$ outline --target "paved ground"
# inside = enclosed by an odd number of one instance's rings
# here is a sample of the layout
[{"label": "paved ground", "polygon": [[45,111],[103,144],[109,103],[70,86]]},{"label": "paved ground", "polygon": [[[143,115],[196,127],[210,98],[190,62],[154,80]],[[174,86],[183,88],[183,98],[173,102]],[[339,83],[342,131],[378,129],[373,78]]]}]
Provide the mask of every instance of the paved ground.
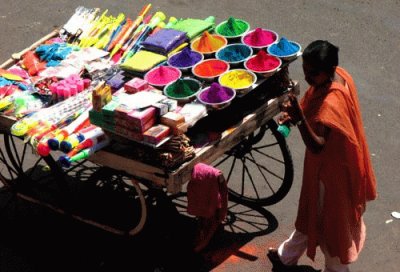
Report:
[{"label": "paved ground", "polygon": [[[399,188],[400,142],[397,134],[399,130],[400,103],[398,98],[400,66],[400,1],[330,1],[326,0],[316,1],[239,1],[235,0],[199,1],[169,0],[171,1],[152,1],[154,9],[160,9],[170,16],[203,18],[214,14],[219,22],[233,16],[245,19],[254,27],[263,27],[273,29],[281,35],[297,41],[304,46],[316,39],[327,39],[340,47],[340,65],[351,71],[359,88],[359,96],[372,159],[378,181],[379,199],[369,204],[365,216],[368,232],[366,246],[357,263],[351,265],[352,271],[397,271],[400,264],[398,257],[400,252],[400,220],[392,219],[390,215],[392,211],[400,211]],[[267,221],[265,231],[251,235],[234,235],[226,229],[202,256],[188,256],[185,251],[186,237],[185,233],[193,227],[193,221],[176,216],[177,221],[169,220],[163,221],[172,210],[155,210],[153,229],[149,229],[147,234],[130,243],[98,233],[92,229],[77,225],[63,219],[51,217],[49,213],[32,208],[24,211],[22,220],[3,215],[5,226],[0,243],[0,271],[42,271],[46,268],[57,270],[84,268],[88,271],[123,271],[123,264],[131,271],[142,271],[137,264],[144,264],[151,272],[157,267],[173,267],[172,271],[194,271],[196,266],[213,271],[270,271],[270,265],[265,256],[266,249],[277,244],[290,234],[295,216],[300,183],[304,147],[297,131],[293,132],[288,140],[295,164],[295,181],[292,189],[284,200],[266,210],[253,209],[255,216],[260,213]],[[0,34],[1,46],[0,59],[5,60],[13,53],[24,48],[67,20],[77,6],[108,8],[112,14],[123,11],[133,16],[145,2],[133,1],[8,1],[0,0]],[[302,87],[307,87],[302,79],[301,62],[297,61],[291,68],[291,78],[301,79]],[[301,263],[322,269],[322,254],[318,254],[315,264],[304,257]],[[50,238],[50,242],[44,242],[44,238]],[[6,196],[1,197],[3,204]],[[238,208],[248,211],[246,207]]]}]

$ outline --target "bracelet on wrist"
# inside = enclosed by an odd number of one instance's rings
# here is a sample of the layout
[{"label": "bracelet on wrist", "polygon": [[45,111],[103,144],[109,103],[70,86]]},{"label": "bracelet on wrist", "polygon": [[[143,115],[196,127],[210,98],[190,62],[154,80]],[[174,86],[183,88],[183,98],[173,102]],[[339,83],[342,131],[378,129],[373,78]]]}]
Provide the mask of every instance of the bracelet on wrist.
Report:
[{"label": "bracelet on wrist", "polygon": [[296,126],[298,126],[303,125],[306,120],[304,117],[303,119],[299,120],[296,124]]}]

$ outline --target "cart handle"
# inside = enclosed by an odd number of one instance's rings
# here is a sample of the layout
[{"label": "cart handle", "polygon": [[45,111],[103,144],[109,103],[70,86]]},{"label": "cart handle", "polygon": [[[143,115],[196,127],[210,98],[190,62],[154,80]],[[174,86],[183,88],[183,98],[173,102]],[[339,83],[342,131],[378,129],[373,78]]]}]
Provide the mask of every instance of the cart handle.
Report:
[{"label": "cart handle", "polygon": [[13,53],[10,59],[0,65],[0,68],[5,69],[12,65],[19,60],[20,60],[23,55],[27,52],[32,50],[36,48],[42,44],[46,41],[58,35],[59,33],[59,29],[57,28],[51,32],[34,43],[33,44],[17,53]]}]

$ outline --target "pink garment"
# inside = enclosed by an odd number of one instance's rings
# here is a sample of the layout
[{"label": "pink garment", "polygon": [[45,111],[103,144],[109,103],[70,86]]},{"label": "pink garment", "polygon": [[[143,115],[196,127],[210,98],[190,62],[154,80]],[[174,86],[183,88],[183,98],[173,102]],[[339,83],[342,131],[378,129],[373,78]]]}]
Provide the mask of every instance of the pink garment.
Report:
[{"label": "pink garment", "polygon": [[192,172],[192,177],[188,184],[187,190],[188,206],[187,210],[189,214],[200,217],[210,218],[218,213],[219,220],[221,221],[226,217],[227,211],[227,183],[220,170],[203,163],[197,163]]}]

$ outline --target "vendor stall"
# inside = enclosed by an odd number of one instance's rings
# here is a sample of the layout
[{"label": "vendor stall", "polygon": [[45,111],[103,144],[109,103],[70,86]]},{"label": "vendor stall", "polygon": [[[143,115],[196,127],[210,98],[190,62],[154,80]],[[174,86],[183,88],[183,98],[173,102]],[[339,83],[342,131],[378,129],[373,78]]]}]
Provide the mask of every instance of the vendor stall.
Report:
[{"label": "vendor stall", "polygon": [[[275,119],[288,92],[298,93],[298,84],[290,79],[288,65],[301,55],[301,46],[271,30],[253,27],[246,21],[231,17],[217,25],[213,16],[203,19],[184,19],[168,18],[160,11],[148,16],[151,5],[146,5],[134,21],[121,13],[115,17],[99,10],[80,7],[66,24],[11,58],[1,66],[0,131],[4,141],[0,148],[1,182],[23,199],[46,206],[58,212],[115,233],[135,235],[142,229],[146,220],[146,202],[141,185],[162,190],[168,194],[176,194],[184,190],[195,165],[202,162],[222,169],[228,182],[230,197],[245,203],[272,205],[286,196],[292,184],[293,168],[291,157],[284,135],[288,127],[278,126]],[[129,181],[116,180],[114,185],[141,203],[139,219],[122,229],[99,222],[80,213],[79,208],[72,208],[69,202],[71,175],[75,182],[80,178],[71,174],[75,169],[87,162],[112,169],[117,173],[129,177]],[[41,179],[54,184],[60,193],[56,201],[51,202],[38,198],[30,189],[42,185]]]}]

